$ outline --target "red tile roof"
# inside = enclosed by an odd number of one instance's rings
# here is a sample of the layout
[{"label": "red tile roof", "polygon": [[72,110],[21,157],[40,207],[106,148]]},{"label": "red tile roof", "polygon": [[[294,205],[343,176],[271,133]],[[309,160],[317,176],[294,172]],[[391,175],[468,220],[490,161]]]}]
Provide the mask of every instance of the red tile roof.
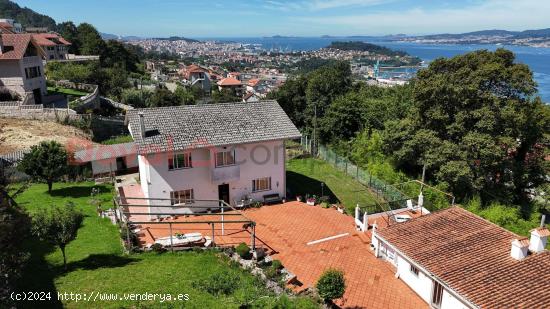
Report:
[{"label": "red tile roof", "polygon": [[550,236],[550,230],[548,228],[544,227],[539,227],[529,231],[532,232],[536,232],[539,236],[543,237],[547,236],[546,237]]},{"label": "red tile roof", "polygon": [[519,262],[510,256],[511,242],[521,237],[459,207],[454,207],[402,223],[378,230],[380,236],[413,261],[432,274],[470,302],[483,308],[539,308],[548,307],[550,300],[550,250],[530,255]]},{"label": "red tile roof", "polygon": [[17,60],[22,59],[28,46],[31,41],[31,34],[1,34],[1,38],[3,46],[3,51],[0,55],[0,60]]},{"label": "red tile roof", "polygon": [[232,77],[228,77],[223,79],[218,82],[218,85],[223,86],[238,86],[242,85],[241,81],[238,80]]},{"label": "red tile roof", "polygon": [[62,37],[54,33],[39,33],[37,34],[33,34],[33,37],[37,43],[41,46],[53,46],[61,44],[64,45],[71,45],[71,43],[67,41]]},{"label": "red tile roof", "polygon": [[256,86],[260,81],[260,79],[251,79],[248,81],[248,85],[252,87]]}]

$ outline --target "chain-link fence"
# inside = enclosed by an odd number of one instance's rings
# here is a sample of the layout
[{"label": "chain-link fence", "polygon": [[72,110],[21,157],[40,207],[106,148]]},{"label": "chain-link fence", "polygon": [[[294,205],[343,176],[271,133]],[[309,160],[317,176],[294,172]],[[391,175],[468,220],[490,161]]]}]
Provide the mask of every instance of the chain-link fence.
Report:
[{"label": "chain-link fence", "polygon": [[367,170],[361,168],[349,161],[347,158],[340,156],[333,151],[322,145],[319,145],[318,150],[318,157],[322,159],[336,168],[355,179],[362,184],[370,188],[377,197],[378,200],[389,202],[399,201],[403,201],[407,199],[406,195],[395,187],[370,174]]}]

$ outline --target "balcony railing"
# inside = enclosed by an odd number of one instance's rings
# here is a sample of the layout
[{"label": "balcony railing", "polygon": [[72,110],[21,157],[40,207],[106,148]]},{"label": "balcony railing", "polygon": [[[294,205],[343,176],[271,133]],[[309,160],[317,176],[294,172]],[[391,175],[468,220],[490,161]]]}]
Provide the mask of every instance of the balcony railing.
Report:
[{"label": "balcony railing", "polygon": [[233,165],[229,166],[225,166],[217,167],[212,168],[211,173],[211,178],[212,182],[225,182],[237,180],[240,178],[240,169],[239,165]]}]

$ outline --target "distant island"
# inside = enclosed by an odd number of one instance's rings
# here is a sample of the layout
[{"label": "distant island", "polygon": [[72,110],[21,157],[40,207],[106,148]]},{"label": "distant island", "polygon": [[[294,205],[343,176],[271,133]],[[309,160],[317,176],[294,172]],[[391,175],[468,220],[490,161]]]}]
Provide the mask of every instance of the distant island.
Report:
[{"label": "distant island", "polygon": [[419,36],[394,37],[389,39],[393,41],[410,42],[429,44],[488,44],[511,45],[538,47],[545,47],[550,48],[550,28],[543,29],[519,31],[497,30],[486,30],[457,34],[439,34]]},{"label": "distant island", "polygon": [[[382,46],[370,43],[358,41],[334,41],[325,48],[330,49],[345,51],[367,52],[370,55],[383,58],[382,61],[386,65],[398,66],[415,65],[421,64],[422,60],[418,57],[414,57],[403,51],[398,51]],[[364,59],[369,64],[373,64],[377,61],[370,56],[368,60]]]},{"label": "distant island", "polygon": [[331,49],[335,49],[348,51],[352,50],[359,51],[364,51],[387,56],[398,56],[402,57],[409,56],[407,52],[401,51],[395,51],[391,49],[386,47],[365,42],[355,41],[341,42],[343,41],[335,41],[330,44],[327,48]]}]

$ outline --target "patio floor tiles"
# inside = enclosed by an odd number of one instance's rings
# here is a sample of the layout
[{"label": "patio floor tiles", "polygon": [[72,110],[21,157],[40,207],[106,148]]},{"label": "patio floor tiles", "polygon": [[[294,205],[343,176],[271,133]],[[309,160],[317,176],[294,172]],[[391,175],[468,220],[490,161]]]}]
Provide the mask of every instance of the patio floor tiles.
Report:
[{"label": "patio floor tiles", "polygon": [[[352,217],[340,214],[333,210],[307,206],[303,203],[291,202],[289,203],[245,211],[245,215],[258,223],[256,232],[259,237],[280,253],[272,255],[274,259],[280,259],[285,267],[295,274],[303,286],[295,289],[299,291],[314,285],[323,271],[328,268],[337,268],[344,271],[348,285],[347,291],[343,299],[336,302],[345,308],[426,308],[427,304],[423,301],[401,281],[394,277],[394,271],[389,264],[374,257],[367,241],[370,237],[358,237]],[[349,235],[319,243],[307,246],[308,242],[324,238],[349,232]]]}]

